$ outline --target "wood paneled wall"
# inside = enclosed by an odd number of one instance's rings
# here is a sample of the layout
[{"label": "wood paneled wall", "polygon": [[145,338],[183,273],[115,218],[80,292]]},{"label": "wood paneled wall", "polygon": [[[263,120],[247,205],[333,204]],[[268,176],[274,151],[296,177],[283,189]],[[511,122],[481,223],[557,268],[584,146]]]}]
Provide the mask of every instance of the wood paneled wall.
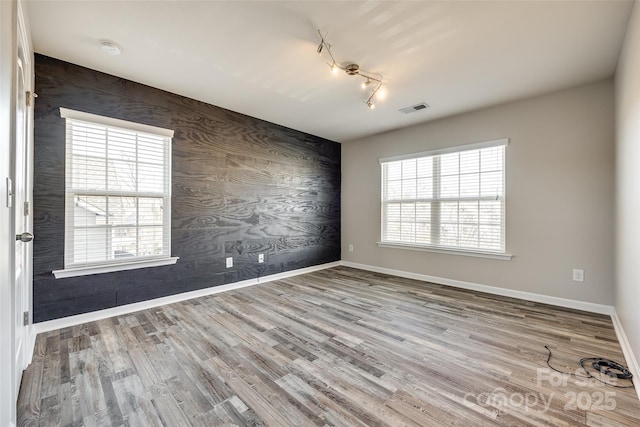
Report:
[{"label": "wood paneled wall", "polygon": [[[36,55],[36,91],[39,95],[35,107],[34,254],[34,321],[38,322],[228,283],[339,260],[340,254],[340,144],[150,87],[41,55]],[[55,280],[51,271],[64,268],[65,124],[58,111],[61,107],[174,129],[172,161],[172,256],[181,257],[175,265]],[[226,256],[234,256],[234,267],[226,269]],[[258,253],[265,253],[265,264],[258,264]]]}]

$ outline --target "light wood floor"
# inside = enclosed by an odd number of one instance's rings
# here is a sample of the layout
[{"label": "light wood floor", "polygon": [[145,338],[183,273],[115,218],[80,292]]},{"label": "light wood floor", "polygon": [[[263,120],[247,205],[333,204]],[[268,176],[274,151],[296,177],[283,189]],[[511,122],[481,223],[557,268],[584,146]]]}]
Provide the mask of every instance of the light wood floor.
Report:
[{"label": "light wood floor", "polygon": [[640,403],[634,389],[619,389],[552,374],[546,368],[546,343],[554,353],[553,364],[563,370],[575,371],[580,357],[601,356],[626,364],[609,317],[341,267],[134,313],[38,335],[33,362],[25,373],[18,406],[20,426],[216,426],[228,425],[317,426],[436,426],[533,425],[556,426],[640,426]]}]

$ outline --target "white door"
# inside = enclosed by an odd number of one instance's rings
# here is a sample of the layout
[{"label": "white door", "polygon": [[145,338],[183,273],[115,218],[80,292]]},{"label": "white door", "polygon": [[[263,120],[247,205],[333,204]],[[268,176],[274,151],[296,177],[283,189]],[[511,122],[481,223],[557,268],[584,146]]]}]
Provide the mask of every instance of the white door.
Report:
[{"label": "white door", "polygon": [[31,208],[30,204],[31,182],[29,123],[30,111],[28,103],[32,103],[28,92],[30,84],[29,57],[24,57],[28,49],[24,44],[24,36],[19,29],[16,68],[16,82],[15,130],[14,151],[12,173],[14,196],[13,201],[14,221],[16,236],[15,244],[14,325],[15,336],[13,349],[15,359],[13,383],[16,397],[19,390],[22,372],[26,367],[30,358],[27,352],[27,326],[30,322],[30,292],[32,269],[32,259]]}]

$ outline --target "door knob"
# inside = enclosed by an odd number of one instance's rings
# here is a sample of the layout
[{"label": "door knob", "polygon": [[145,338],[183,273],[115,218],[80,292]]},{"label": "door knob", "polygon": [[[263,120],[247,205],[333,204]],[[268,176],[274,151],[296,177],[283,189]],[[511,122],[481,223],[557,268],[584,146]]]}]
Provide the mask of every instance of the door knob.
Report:
[{"label": "door knob", "polygon": [[18,240],[22,242],[28,242],[32,241],[34,237],[33,236],[31,233],[27,232],[23,232],[22,234],[17,234],[16,237],[17,242]]}]

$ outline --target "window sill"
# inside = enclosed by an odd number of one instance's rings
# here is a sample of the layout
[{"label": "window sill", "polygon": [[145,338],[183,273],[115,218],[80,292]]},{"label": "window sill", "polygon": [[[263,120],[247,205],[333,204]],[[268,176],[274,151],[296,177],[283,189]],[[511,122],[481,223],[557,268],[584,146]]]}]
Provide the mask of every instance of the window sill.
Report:
[{"label": "window sill", "polygon": [[459,249],[452,249],[432,247],[399,243],[383,242],[377,242],[378,247],[413,250],[455,255],[475,257],[503,260],[512,260],[513,254],[491,252],[487,251],[463,250]]},{"label": "window sill", "polygon": [[152,259],[113,264],[86,267],[72,268],[60,270],[56,270],[52,272],[56,279],[74,277],[88,275],[114,272],[128,270],[151,267],[170,265],[175,264],[180,257],[168,257],[170,258]]}]

